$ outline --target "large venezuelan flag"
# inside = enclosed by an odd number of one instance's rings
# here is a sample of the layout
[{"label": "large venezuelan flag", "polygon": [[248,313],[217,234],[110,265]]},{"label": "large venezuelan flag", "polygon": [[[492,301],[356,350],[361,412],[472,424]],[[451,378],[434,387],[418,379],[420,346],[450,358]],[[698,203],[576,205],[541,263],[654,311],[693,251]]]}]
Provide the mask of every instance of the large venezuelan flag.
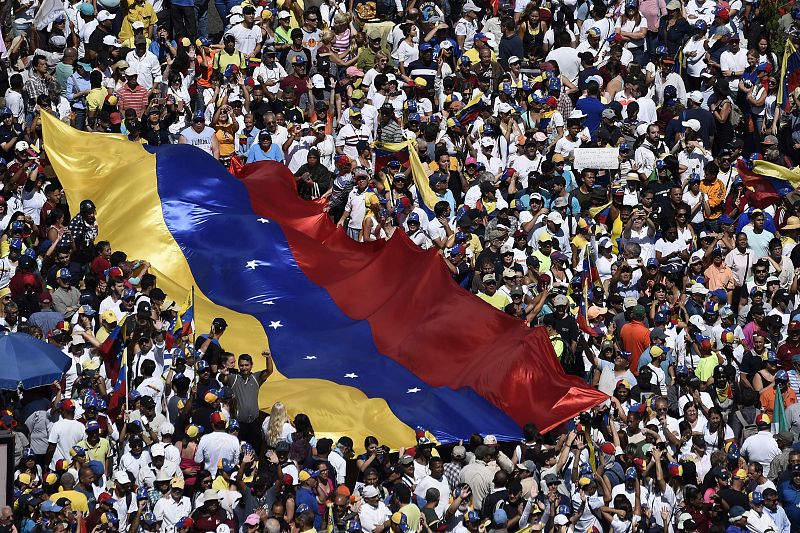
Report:
[{"label": "large venezuelan flag", "polygon": [[85,197],[97,202],[101,236],[132,257],[145,258],[158,267],[159,285],[169,294],[182,294],[195,285],[195,316],[201,333],[215,316],[225,317],[230,327],[221,342],[228,351],[253,354],[257,366],[264,367],[258,353],[269,343],[278,371],[261,389],[261,406],[266,410],[274,401],[283,401],[291,411],[308,413],[318,435],[350,435],[358,444],[369,434],[393,447],[414,445],[414,427],[422,426],[443,443],[467,437],[473,432],[492,433],[507,440],[520,437],[519,425],[533,421],[544,431],[605,400],[607,396],[562,372],[543,329],[527,329],[521,322],[493,309],[455,285],[436,252],[419,250],[401,231],[390,242],[355,243],[331,223],[319,203],[302,201],[297,196],[295,182],[286,168],[273,162],[248,165],[238,180],[198,149],[184,145],[166,146],[149,151],[118,136],[81,133],[47,115],[43,120],[46,151],[74,206]]}]

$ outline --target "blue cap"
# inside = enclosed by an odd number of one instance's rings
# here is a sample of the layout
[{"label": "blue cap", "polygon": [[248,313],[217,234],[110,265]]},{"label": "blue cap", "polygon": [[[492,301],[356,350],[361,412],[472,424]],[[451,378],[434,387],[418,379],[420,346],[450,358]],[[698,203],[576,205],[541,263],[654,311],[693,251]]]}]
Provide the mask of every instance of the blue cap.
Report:
[{"label": "blue cap", "polygon": [[231,418],[228,422],[228,428],[227,426],[228,431],[232,431],[236,430],[240,428],[240,426],[239,422],[235,418]]},{"label": "blue cap", "polygon": [[512,91],[511,90],[511,84],[508,82],[506,82],[502,84],[502,92],[507,95],[510,95]]},{"label": "blue cap", "polygon": [[135,299],[136,295],[136,290],[131,288],[128,288],[123,291],[122,298],[124,300]]},{"label": "blue cap", "polygon": [[14,232],[24,231],[26,227],[25,223],[22,221],[13,221],[10,226],[10,230]]},{"label": "blue cap", "polygon": [[628,480],[636,479],[637,477],[637,472],[635,467],[629,467],[625,472],[625,478]]},{"label": "blue cap", "polygon": [[142,486],[137,489],[136,494],[137,500],[145,500],[149,499],[149,492],[147,488],[143,486]]},{"label": "blue cap", "polygon": [[473,38],[473,41],[486,40],[488,41],[488,38],[486,34],[479,32],[475,34]]},{"label": "blue cap", "polygon": [[662,159],[661,161],[660,159],[656,161],[656,167],[658,170],[666,168],[666,164]]},{"label": "blue cap", "polygon": [[778,380],[784,381],[788,381],[788,373],[784,370],[779,370],[775,375],[775,379]]},{"label": "blue cap", "polygon": [[486,135],[491,135],[495,133],[494,127],[490,124],[486,124],[483,129],[483,134]]},{"label": "blue cap", "polygon": [[505,524],[509,521],[505,510],[501,508],[496,510],[493,514],[493,521],[495,525]]},{"label": "blue cap", "polygon": [[772,363],[777,363],[780,361],[775,353],[776,352],[769,350],[767,356],[766,361]]},{"label": "blue cap", "polygon": [[764,502],[764,500],[762,492],[758,491],[754,491],[751,495],[751,502],[756,505],[765,503]]},{"label": "blue cap", "polygon": [[719,223],[728,225],[733,224],[733,219],[729,216],[727,214],[723,214],[719,219]]},{"label": "blue cap", "polygon": [[471,510],[466,513],[465,518],[468,521],[473,524],[479,523],[480,521],[480,517],[479,513],[473,510]]},{"label": "blue cap", "polygon": [[649,267],[653,266],[658,267],[659,265],[658,260],[655,258],[649,258],[647,261],[646,266]]},{"label": "blue cap", "polygon": [[548,89],[551,91],[560,91],[562,86],[560,80],[558,79],[553,79],[549,81]]},{"label": "blue cap", "polygon": [[429,43],[425,42],[419,45],[419,52],[433,51],[433,46]]},{"label": "blue cap", "polygon": [[666,55],[668,54],[668,50],[665,46],[661,45],[656,47],[655,52],[656,55]]},{"label": "blue cap", "polygon": [[732,461],[734,460],[738,460],[740,457],[740,451],[738,445],[735,444],[737,443],[731,443],[730,447],[728,448],[727,459]]},{"label": "blue cap", "polygon": [[619,151],[621,152],[625,152],[630,151],[630,145],[629,145],[626,143],[621,143],[619,146]]},{"label": "blue cap", "polygon": [[362,527],[357,514],[352,520],[348,521],[347,526],[347,533],[357,533],[362,531]]},{"label": "blue cap", "polygon": [[662,311],[663,312],[658,312],[655,316],[655,322],[667,322],[671,319],[670,318],[668,314]]},{"label": "blue cap", "polygon": [[413,222],[417,223],[421,223],[420,222],[419,214],[415,212],[411,212],[407,218],[407,222],[409,223]]},{"label": "blue cap", "polygon": [[464,64],[471,64],[471,60],[468,56],[464,55],[462,55],[461,58],[461,63]]},{"label": "blue cap", "polygon": [[692,184],[700,183],[701,179],[699,175],[695,173],[692,173],[689,178],[689,183]]},{"label": "blue cap", "polygon": [[439,172],[436,172],[430,176],[429,179],[429,184],[432,186],[438,183],[441,183],[447,181],[447,179],[443,174]]},{"label": "blue cap", "polygon": [[22,239],[18,238],[12,238],[9,242],[9,248],[13,250],[17,250],[19,251],[22,249],[23,243]]},{"label": "blue cap", "polygon": [[237,468],[237,464],[233,461],[230,459],[221,459],[222,466],[222,470],[226,473],[232,473]]},{"label": "blue cap", "polygon": [[579,475],[581,476],[590,474],[594,473],[591,465],[587,463],[584,463],[580,465],[579,471]]},{"label": "blue cap", "polygon": [[78,7],[79,11],[82,15],[89,16],[94,15],[94,7],[91,3],[87,3],[85,2],[80,4],[79,9]]},{"label": "blue cap", "polygon": [[205,116],[204,111],[200,110],[197,110],[193,115],[193,121],[200,120],[201,118],[204,122],[205,120]]},{"label": "blue cap", "polygon": [[157,521],[156,517],[153,512],[148,512],[143,516],[142,520],[145,524],[152,525],[156,523],[157,523]]},{"label": "blue cap", "polygon": [[88,466],[91,470],[93,474],[99,476],[103,475],[105,469],[103,463],[99,461],[95,460],[89,461]]},{"label": "blue cap", "polygon": [[207,361],[201,359],[197,364],[197,368],[198,372],[209,369],[209,365]]},{"label": "blue cap", "polygon": [[410,113],[408,116],[408,121],[411,122],[420,122],[420,115],[417,113]]},{"label": "blue cap", "polygon": [[696,29],[705,31],[707,28],[707,23],[706,21],[701,19],[702,20],[698,20],[694,25],[695,30]]},{"label": "blue cap", "polygon": [[4,108],[0,108],[0,117],[9,116],[13,116],[13,114],[12,110],[8,107],[2,107]]},{"label": "blue cap", "polygon": [[690,371],[689,372],[689,368],[685,365],[679,365],[677,369],[677,374],[684,374],[688,375]]},{"label": "blue cap", "polygon": [[399,168],[401,167],[401,163],[397,160],[395,159],[391,159],[386,165],[392,168]]},{"label": "blue cap", "polygon": [[566,505],[567,504],[563,504],[558,506],[557,514],[562,514],[566,516],[570,516],[571,512],[570,506]]}]

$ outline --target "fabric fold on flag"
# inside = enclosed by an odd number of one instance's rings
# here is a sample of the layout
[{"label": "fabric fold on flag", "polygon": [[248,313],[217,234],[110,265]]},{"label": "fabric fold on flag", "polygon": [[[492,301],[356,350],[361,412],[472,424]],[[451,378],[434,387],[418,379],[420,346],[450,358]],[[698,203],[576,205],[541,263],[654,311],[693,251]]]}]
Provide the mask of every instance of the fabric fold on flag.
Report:
[{"label": "fabric fold on flag", "polygon": [[740,176],[747,191],[746,195],[749,203],[755,207],[762,208],[781,203],[783,197],[794,189],[800,182],[800,174],[792,170],[764,161],[753,161],[752,169],[745,160],[739,159],[736,164]]},{"label": "fabric fold on flag", "polygon": [[[159,249],[151,263],[170,270],[155,273],[168,295],[197,287],[196,301],[206,323],[220,315],[230,324],[223,342],[227,351],[249,353],[266,344],[265,331],[269,332],[270,350],[281,376],[273,376],[261,390],[262,408],[269,409],[276,400],[284,401],[293,413],[303,412],[311,416],[318,434],[349,434],[356,441],[372,433],[393,447],[413,443],[413,427],[422,426],[443,443],[465,438],[474,432],[493,433],[502,439],[518,439],[520,425],[532,421],[544,432],[608,398],[602,393],[563,373],[544,329],[527,329],[519,320],[494,310],[454,284],[437,254],[420,250],[400,231],[389,242],[355,243],[330,221],[319,202],[304,202],[298,197],[293,178],[286,167],[270,162],[247,165],[237,180],[212,159],[185,145],[163,146],[148,153],[139,146],[113,137],[81,134],[50,118],[45,120],[45,141],[61,136],[53,146],[72,146],[69,154],[48,152],[61,180],[73,194],[95,194],[134,182],[139,193],[97,212],[102,236],[133,256]],[[143,235],[119,226],[132,213],[147,215],[153,228]],[[409,149],[410,165],[421,164],[413,149]],[[127,171],[129,180],[111,180]],[[92,150],[79,150],[91,138]],[[102,161],[93,155],[103,149]]]}]

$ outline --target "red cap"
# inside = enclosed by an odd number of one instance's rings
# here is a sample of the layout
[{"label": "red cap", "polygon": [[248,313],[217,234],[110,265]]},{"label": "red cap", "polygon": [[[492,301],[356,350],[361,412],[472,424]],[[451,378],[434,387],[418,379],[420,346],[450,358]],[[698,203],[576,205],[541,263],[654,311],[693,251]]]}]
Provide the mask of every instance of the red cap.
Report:
[{"label": "red cap", "polygon": [[605,442],[601,447],[601,451],[606,454],[610,455],[614,455],[616,450],[616,449],[613,443],[609,442]]},{"label": "red cap", "polygon": [[97,500],[102,503],[108,501],[113,500],[112,496],[107,492],[103,492],[98,496]]},{"label": "red cap", "polygon": [[341,155],[336,158],[336,163],[338,164],[342,164],[347,165],[345,164],[350,164],[351,162],[350,158],[346,155]]},{"label": "red cap", "polygon": [[[76,407],[74,402],[70,399],[66,399],[61,402],[60,407],[62,410],[69,411],[74,411]],[[57,325],[58,329],[59,325]]]},{"label": "red cap", "polygon": [[791,320],[788,326],[788,331],[796,331],[800,330],[800,321],[795,320]]},{"label": "red cap", "polygon": [[540,70],[544,72],[549,71],[554,71],[554,66],[551,62],[547,61],[543,62],[542,61],[539,65]]},{"label": "red cap", "polygon": [[52,303],[52,298],[49,292],[47,291],[43,291],[39,296],[39,302],[42,303]]},{"label": "red cap", "polygon": [[210,415],[210,420],[212,424],[217,424],[224,423],[225,421],[224,415],[220,412],[215,412]]},{"label": "red cap", "polygon": [[545,104],[552,108],[556,108],[558,104],[558,100],[555,97],[552,96],[548,97]]},{"label": "red cap", "polygon": [[111,124],[116,125],[121,124],[122,122],[122,117],[120,113],[118,112],[114,112],[109,115],[109,120]]},{"label": "red cap", "polygon": [[69,467],[69,464],[67,460],[63,459],[58,459],[55,464],[55,468],[56,472],[62,472],[66,471]]},{"label": "red cap", "polygon": [[293,485],[293,477],[289,474],[284,474],[283,477],[283,484],[286,485]]}]

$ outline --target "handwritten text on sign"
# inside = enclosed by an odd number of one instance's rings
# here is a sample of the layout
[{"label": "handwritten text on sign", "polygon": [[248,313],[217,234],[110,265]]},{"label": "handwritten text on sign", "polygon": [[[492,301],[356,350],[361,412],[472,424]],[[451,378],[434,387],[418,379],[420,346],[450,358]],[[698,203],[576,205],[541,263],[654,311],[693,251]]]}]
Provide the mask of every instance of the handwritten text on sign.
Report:
[{"label": "handwritten text on sign", "polygon": [[619,169],[618,148],[574,148],[574,158],[573,167],[577,169],[589,168],[598,169]]}]

